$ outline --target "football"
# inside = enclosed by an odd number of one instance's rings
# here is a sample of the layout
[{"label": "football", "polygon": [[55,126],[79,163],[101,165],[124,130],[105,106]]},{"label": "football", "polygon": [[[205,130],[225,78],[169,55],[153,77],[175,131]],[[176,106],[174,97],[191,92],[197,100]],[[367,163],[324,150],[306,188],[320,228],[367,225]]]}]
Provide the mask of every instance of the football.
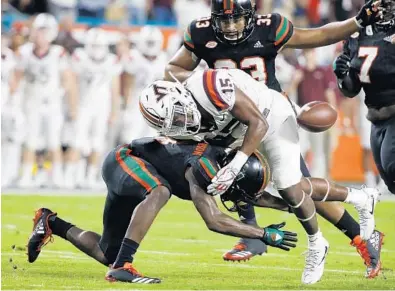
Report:
[{"label": "football", "polygon": [[335,123],[338,115],[337,110],[333,106],[326,102],[318,101],[313,101],[306,104],[302,107],[300,112],[297,117],[298,122],[300,126],[308,131],[316,133],[325,131],[332,127]]}]

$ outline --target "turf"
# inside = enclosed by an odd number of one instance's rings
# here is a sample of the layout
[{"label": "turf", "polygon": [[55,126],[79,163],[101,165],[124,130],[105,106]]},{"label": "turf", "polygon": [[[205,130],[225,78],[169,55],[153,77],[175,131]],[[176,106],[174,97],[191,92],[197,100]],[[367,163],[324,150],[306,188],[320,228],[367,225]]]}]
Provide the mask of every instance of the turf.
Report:
[{"label": "turf", "polygon": [[274,249],[262,257],[257,257],[246,263],[232,263],[224,262],[221,257],[222,253],[236,242],[235,238],[224,236],[210,232],[198,215],[191,203],[172,198],[157,219],[138,252],[135,262],[137,269],[144,274],[161,277],[164,283],[157,285],[134,285],[122,283],[109,283],[103,279],[107,268],[87,257],[61,238],[55,236],[55,241],[45,247],[37,261],[33,264],[27,263],[24,247],[32,227],[32,219],[35,209],[44,206],[58,212],[59,216],[74,223],[82,228],[101,232],[101,219],[104,197],[67,197],[11,196],[2,196],[2,262],[1,289],[91,289],[166,289],[170,290],[187,289],[201,290],[248,289],[359,289],[369,290],[380,289],[395,289],[395,275],[392,271],[395,267],[395,202],[382,202],[376,208],[377,225],[386,235],[382,255],[384,274],[373,280],[363,278],[364,266],[361,259],[349,244],[349,240],[332,226],[321,220],[321,228],[330,243],[330,249],[325,272],[322,281],[312,286],[302,286],[300,281],[304,260],[303,254],[306,249],[306,238],[302,229],[293,216],[287,213],[259,209],[258,219],[262,225],[287,221],[287,228],[299,232],[299,246],[289,253]]}]

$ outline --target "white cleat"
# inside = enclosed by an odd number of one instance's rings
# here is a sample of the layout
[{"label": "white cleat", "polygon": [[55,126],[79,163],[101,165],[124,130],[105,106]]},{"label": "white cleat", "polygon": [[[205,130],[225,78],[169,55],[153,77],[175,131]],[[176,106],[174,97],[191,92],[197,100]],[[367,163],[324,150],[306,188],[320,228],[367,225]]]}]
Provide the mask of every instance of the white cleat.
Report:
[{"label": "white cleat", "polygon": [[357,211],[358,211],[360,228],[360,235],[362,239],[366,241],[370,238],[374,231],[375,225],[374,210],[380,194],[379,190],[375,188],[363,188],[362,190],[366,195],[366,200],[362,202],[358,203],[354,205]]},{"label": "white cleat", "polygon": [[321,236],[313,243],[309,243],[309,249],[308,249],[305,261],[305,267],[304,271],[302,275],[302,284],[314,284],[321,280],[324,270],[326,257],[329,249],[329,243],[325,238]]}]

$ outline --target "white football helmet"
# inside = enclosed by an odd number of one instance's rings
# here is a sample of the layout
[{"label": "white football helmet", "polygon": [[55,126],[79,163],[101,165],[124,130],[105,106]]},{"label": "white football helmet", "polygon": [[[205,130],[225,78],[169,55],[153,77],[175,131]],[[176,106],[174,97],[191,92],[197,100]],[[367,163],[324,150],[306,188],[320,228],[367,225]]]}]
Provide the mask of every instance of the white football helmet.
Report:
[{"label": "white football helmet", "polygon": [[195,134],[199,131],[201,123],[201,115],[193,99],[192,94],[179,83],[158,80],[148,86],[141,92],[139,101],[140,103],[140,110],[144,118],[149,125],[165,136],[182,136]]},{"label": "white football helmet", "polygon": [[109,52],[109,44],[108,39],[105,33],[102,29],[98,28],[91,28],[86,32],[85,39],[85,49],[89,57],[96,61],[101,60],[105,58]]},{"label": "white football helmet", "polygon": [[42,13],[37,15],[32,24],[32,34],[34,39],[34,34],[36,30],[41,29],[47,29],[47,42],[51,42],[55,40],[58,34],[59,28],[58,29],[58,24],[54,16],[50,14],[46,13]]},{"label": "white football helmet", "polygon": [[137,48],[141,53],[150,57],[155,57],[159,55],[162,50],[164,39],[163,35],[160,29],[154,26],[145,26],[140,30],[139,35],[139,37],[137,43]]}]

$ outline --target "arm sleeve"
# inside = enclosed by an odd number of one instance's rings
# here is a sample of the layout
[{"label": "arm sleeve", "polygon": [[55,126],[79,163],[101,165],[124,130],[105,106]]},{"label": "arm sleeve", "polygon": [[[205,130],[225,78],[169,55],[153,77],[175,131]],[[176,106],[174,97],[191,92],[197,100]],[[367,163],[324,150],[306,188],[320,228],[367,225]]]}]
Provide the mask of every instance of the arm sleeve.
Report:
[{"label": "arm sleeve", "polygon": [[184,32],[183,39],[183,44],[185,48],[192,52],[195,52],[195,45],[192,38],[192,28],[196,25],[196,21],[192,21],[187,27]]},{"label": "arm sleeve", "polygon": [[272,15],[272,25],[274,40],[274,44],[277,51],[281,49],[289,40],[292,37],[293,33],[294,27],[291,21],[290,21],[285,17],[279,14],[275,13],[273,14]]}]

